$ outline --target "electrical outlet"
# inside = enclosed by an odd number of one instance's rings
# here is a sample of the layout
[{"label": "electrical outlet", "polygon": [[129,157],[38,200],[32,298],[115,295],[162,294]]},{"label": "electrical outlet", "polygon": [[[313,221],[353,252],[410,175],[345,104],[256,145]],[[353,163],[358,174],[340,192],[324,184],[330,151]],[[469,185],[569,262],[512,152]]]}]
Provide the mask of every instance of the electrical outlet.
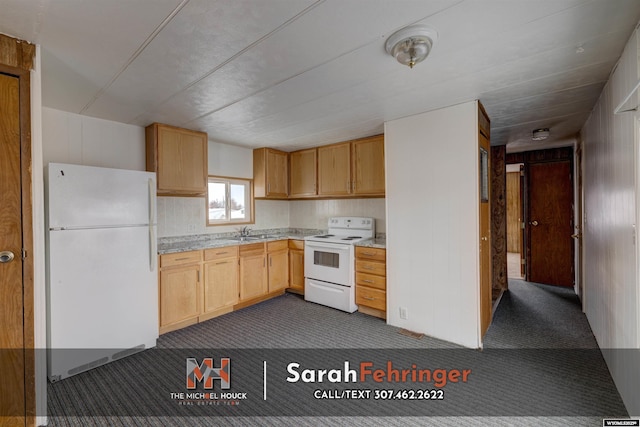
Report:
[{"label": "electrical outlet", "polygon": [[399,310],[400,319],[408,320],[408,309],[405,307],[400,307]]},{"label": "electrical outlet", "polygon": [[187,229],[188,227],[188,232],[195,232],[196,230],[196,225],[194,224],[188,224]]}]

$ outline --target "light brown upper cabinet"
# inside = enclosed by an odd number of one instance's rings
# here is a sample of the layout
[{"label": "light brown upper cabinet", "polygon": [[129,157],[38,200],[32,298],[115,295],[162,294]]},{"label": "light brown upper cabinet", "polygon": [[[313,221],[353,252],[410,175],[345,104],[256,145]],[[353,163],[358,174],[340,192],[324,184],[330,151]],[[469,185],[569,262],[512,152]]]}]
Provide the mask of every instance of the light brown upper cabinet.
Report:
[{"label": "light brown upper cabinet", "polygon": [[157,191],[159,195],[196,196],[202,196],[206,194],[207,186],[208,160],[208,139],[206,133],[184,129],[158,123],[154,123],[146,128],[146,170],[157,173]]},{"label": "light brown upper cabinet", "polygon": [[343,196],[351,194],[352,181],[351,180],[351,142],[323,146],[318,148],[318,196]]},{"label": "light brown upper cabinet", "polygon": [[365,138],[318,148],[318,196],[385,196],[384,141],[384,135],[378,135]]},{"label": "light brown upper cabinet", "polygon": [[385,176],[384,153],[384,135],[375,136],[356,140],[352,142],[352,180],[353,180],[352,193],[360,195],[385,195]]},{"label": "light brown upper cabinet", "polygon": [[257,198],[265,198],[284,199],[288,198],[288,183],[289,179],[288,168],[289,161],[287,152],[276,150],[269,148],[262,148],[253,150],[254,188],[254,196]]},{"label": "light brown upper cabinet", "polygon": [[315,197],[317,194],[317,148],[312,148],[289,153],[290,167],[290,186],[289,197],[294,198]]},{"label": "light brown upper cabinet", "polygon": [[385,174],[384,135],[369,137],[287,153],[269,148],[261,148],[253,150],[254,162],[254,190],[256,198],[291,199],[347,197],[385,197]]}]

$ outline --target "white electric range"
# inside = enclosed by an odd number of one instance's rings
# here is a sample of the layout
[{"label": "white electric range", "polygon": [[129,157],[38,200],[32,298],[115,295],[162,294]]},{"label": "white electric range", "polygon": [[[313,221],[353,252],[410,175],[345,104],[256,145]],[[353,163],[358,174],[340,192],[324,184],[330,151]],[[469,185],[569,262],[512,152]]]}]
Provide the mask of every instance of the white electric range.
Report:
[{"label": "white electric range", "polygon": [[325,234],[306,237],[305,242],[304,264],[305,270],[305,300],[321,304],[351,313],[359,309],[355,302],[355,243],[375,237],[375,219],[363,217],[331,217],[328,222],[328,232]]}]

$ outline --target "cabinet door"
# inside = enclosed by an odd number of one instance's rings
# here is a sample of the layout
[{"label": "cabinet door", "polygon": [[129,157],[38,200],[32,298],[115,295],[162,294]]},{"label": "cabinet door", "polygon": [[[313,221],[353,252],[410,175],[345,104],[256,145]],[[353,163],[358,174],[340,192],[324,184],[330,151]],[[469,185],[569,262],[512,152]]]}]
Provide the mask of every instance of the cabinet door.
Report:
[{"label": "cabinet door", "polygon": [[238,279],[238,258],[228,258],[204,263],[204,305],[203,312],[208,313],[224,307],[231,306],[237,303],[239,298]]},{"label": "cabinet door", "polygon": [[349,195],[351,191],[351,175],[350,171],[351,165],[351,147],[350,143],[342,143],[318,148],[318,195],[324,196],[329,195]]},{"label": "cabinet door", "polygon": [[288,197],[288,156],[286,152],[281,152],[273,150],[267,150],[267,169],[267,197]]},{"label": "cabinet door", "polygon": [[154,123],[147,132],[147,150],[155,150],[155,165],[149,165],[150,158],[154,157],[148,153],[147,160],[147,169],[157,172],[157,186],[159,194],[197,195],[206,194],[207,178],[207,143],[207,137],[205,133],[192,131]]},{"label": "cabinet door", "polygon": [[266,260],[264,253],[259,255],[243,256],[240,257],[240,298],[242,301],[256,297],[261,296],[267,293]]},{"label": "cabinet door", "polygon": [[352,142],[353,162],[353,190],[354,194],[370,195],[385,195],[385,189],[384,145],[384,139],[383,135],[357,140]]},{"label": "cabinet door", "polygon": [[290,153],[290,188],[289,197],[304,197],[315,196],[317,193],[316,189],[317,179],[317,149],[313,149],[303,150]]},{"label": "cabinet door", "polygon": [[200,265],[190,265],[192,266],[180,267],[164,270],[160,272],[160,327],[182,322],[190,319],[197,318],[201,311],[200,306]]},{"label": "cabinet door", "polygon": [[289,270],[290,282],[289,287],[294,290],[301,292],[305,291],[304,290],[304,250],[290,249],[289,254]]},{"label": "cabinet door", "polygon": [[288,287],[289,277],[288,250],[284,250],[268,254],[268,284],[269,292],[271,292]]}]

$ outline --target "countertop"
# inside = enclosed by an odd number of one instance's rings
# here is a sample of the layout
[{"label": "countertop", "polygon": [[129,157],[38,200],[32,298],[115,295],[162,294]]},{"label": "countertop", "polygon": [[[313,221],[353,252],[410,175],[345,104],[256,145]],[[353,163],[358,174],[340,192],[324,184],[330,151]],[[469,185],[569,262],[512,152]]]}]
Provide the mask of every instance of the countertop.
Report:
[{"label": "countertop", "polygon": [[[246,241],[233,240],[231,233],[223,234],[211,234],[167,237],[159,238],[157,250],[158,254],[165,254],[230,246],[291,239],[302,240],[309,235],[322,234],[327,231],[314,229],[278,229],[276,230],[263,230],[252,233],[251,237],[259,239],[253,239]],[[386,248],[386,238],[375,238],[356,243],[356,246],[382,248]]]},{"label": "countertop", "polygon": [[374,239],[370,239],[356,243],[355,246],[366,247],[370,247],[377,248],[386,249],[386,238],[376,238]]},{"label": "countertop", "polygon": [[321,233],[323,231],[315,230],[296,229],[294,230],[282,230],[256,231],[250,236],[259,238],[246,241],[233,240],[231,235],[218,235],[214,234],[167,237],[159,238],[157,248],[158,254],[165,254],[222,247],[228,246],[241,245],[281,240],[296,239],[301,240],[307,236]]}]

